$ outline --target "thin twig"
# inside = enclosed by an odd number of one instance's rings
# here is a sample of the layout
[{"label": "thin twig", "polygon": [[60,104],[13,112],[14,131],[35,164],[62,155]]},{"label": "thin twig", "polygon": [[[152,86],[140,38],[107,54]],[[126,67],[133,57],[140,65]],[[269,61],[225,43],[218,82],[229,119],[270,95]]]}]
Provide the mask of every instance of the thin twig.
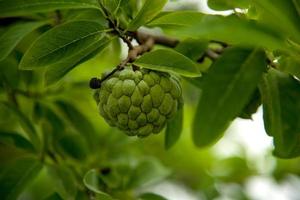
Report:
[{"label": "thin twig", "polygon": [[[97,78],[93,78],[91,79],[89,84],[90,86],[90,88],[95,89],[100,88],[102,83],[103,82],[113,75],[115,73],[118,71],[123,69],[128,63],[132,63],[138,56],[143,54],[146,52],[151,50],[154,44],[154,39],[151,37],[149,37],[143,44],[136,46],[135,46],[131,48],[133,49],[129,50],[127,58],[122,61],[117,67],[101,79]],[[133,69],[137,69],[136,65]]]}]

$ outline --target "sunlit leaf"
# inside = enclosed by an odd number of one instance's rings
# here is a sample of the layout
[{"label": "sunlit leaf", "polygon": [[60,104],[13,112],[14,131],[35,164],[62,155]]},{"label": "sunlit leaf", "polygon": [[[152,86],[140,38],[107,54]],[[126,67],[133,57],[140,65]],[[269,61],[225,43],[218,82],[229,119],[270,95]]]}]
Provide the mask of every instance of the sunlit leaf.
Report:
[{"label": "sunlit leaf", "polygon": [[145,54],[139,58],[134,62],[134,64],[140,67],[151,69],[155,70],[168,72],[177,73],[184,76],[195,77],[200,76],[200,72],[199,72],[195,63],[187,57],[173,50],[165,49],[158,49],[160,50],[153,51]]},{"label": "sunlit leaf", "polygon": [[251,0],[208,0],[208,6],[214,10],[227,10],[237,8],[242,8],[244,9],[249,7],[250,1]]},{"label": "sunlit leaf", "polygon": [[285,34],[279,33],[276,29],[269,26],[260,24],[253,20],[242,19],[234,15],[227,16],[205,15],[197,12],[185,11],[177,11],[168,13],[156,18],[147,25],[152,26],[157,26],[162,28],[172,35],[176,37],[180,36],[183,37],[207,40],[214,40],[226,42],[230,44],[237,44],[251,46],[256,46],[265,47],[269,49],[276,49],[287,48],[285,41]]},{"label": "sunlit leaf", "polygon": [[86,187],[90,190],[101,196],[103,200],[112,200],[113,198],[109,196],[109,195],[104,192],[100,190],[98,181],[99,177],[97,170],[93,169],[91,169],[84,175],[83,182]]},{"label": "sunlit leaf", "polygon": [[256,49],[230,48],[216,61],[214,63],[208,71],[208,73],[203,76],[201,97],[197,109],[193,127],[193,138],[196,145],[201,147],[209,145],[217,141],[222,135],[233,119],[238,116],[243,108],[247,103],[251,95],[254,91],[258,83],[261,79],[262,74],[266,67],[265,55],[263,51]]},{"label": "sunlit leaf", "polygon": [[12,1],[10,0],[4,0],[0,1],[0,17],[11,17],[15,16],[26,15],[38,12],[44,12],[51,11],[59,9],[63,9],[94,8],[98,8],[95,0],[29,0],[23,1],[25,0],[16,0]]},{"label": "sunlit leaf", "polygon": [[157,160],[155,159],[148,158],[143,160],[134,168],[133,173],[130,180],[131,180],[129,186],[133,188],[153,184],[164,179],[165,178],[169,175],[170,175],[170,171]]},{"label": "sunlit leaf", "polygon": [[299,42],[300,40],[299,33],[300,35],[300,27],[299,22],[300,18],[297,9],[294,4],[295,3],[296,5],[299,0],[294,1],[278,0],[274,1],[270,0],[254,0],[253,3],[255,6],[257,10],[258,14],[258,20],[262,22],[267,26],[267,25],[275,27],[280,31],[287,36],[291,36]]},{"label": "sunlit leaf", "polygon": [[300,129],[300,119],[299,115],[300,107],[300,82],[288,75],[273,69],[272,69],[264,76],[261,86],[260,84],[260,89],[262,96],[264,116],[264,122],[266,131],[270,136],[274,137],[275,152],[274,152],[276,156],[284,158],[288,158],[295,157],[300,155],[300,139],[299,135]]},{"label": "sunlit leaf", "polygon": [[140,26],[144,25],[156,16],[161,10],[167,2],[167,0],[145,0],[145,1],[142,7],[138,13],[129,25],[128,30],[133,31],[140,27]]}]

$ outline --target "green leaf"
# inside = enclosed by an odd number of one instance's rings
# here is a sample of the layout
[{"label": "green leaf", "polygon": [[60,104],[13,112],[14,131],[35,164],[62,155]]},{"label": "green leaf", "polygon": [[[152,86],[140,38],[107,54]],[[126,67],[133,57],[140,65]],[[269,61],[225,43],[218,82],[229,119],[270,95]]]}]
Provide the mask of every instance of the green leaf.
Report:
[{"label": "green leaf", "polygon": [[96,138],[95,134],[95,130],[92,123],[79,111],[76,107],[69,103],[61,100],[55,102],[58,107],[64,114],[69,121],[75,129],[77,129],[80,134],[84,137],[86,141],[90,146],[92,148],[96,147],[95,146],[95,138]]},{"label": "green leaf", "polygon": [[102,4],[110,13],[110,14],[114,14],[117,13],[117,12],[120,8],[122,4],[127,3],[125,0],[101,0]]},{"label": "green leaf", "polygon": [[215,10],[228,10],[236,8],[240,8],[245,9],[249,7],[250,1],[251,0],[208,0],[208,2],[207,2],[209,7]]},{"label": "green leaf", "polygon": [[133,171],[129,184],[129,187],[134,188],[153,184],[160,181],[164,179],[168,176],[170,175],[170,171],[157,160],[152,158],[148,158],[139,162],[138,164]]},{"label": "green leaf", "polygon": [[0,17],[10,17],[17,16],[26,15],[39,12],[44,12],[53,11],[59,9],[69,9],[88,8],[92,8],[99,9],[95,0],[25,0],[27,1],[21,0],[16,0],[12,1],[8,0],[1,0],[0,3]]},{"label": "green leaf", "polygon": [[167,49],[161,49],[154,51],[147,53],[146,53],[139,58],[134,62],[134,64],[140,67],[145,68],[162,71],[169,72],[177,73],[184,76],[195,77],[200,76],[200,72],[198,71],[197,66],[194,62],[185,56],[173,50]]},{"label": "green leaf", "polygon": [[194,61],[196,61],[204,54],[208,47],[208,43],[207,41],[192,39],[188,38],[188,39],[182,41],[176,46],[175,50],[189,58]]},{"label": "green leaf", "polygon": [[257,112],[258,109],[262,102],[261,101],[261,96],[259,90],[260,89],[256,89],[252,95],[251,96],[248,102],[241,112],[238,117],[245,119],[252,119],[252,115]]},{"label": "green leaf", "polygon": [[168,29],[174,29],[174,30],[192,26],[202,20],[205,16],[205,14],[199,12],[191,11],[176,11],[172,12],[163,12],[152,20],[147,25],[152,27],[156,27],[156,26]]},{"label": "green leaf", "polygon": [[83,161],[86,159],[89,154],[89,149],[87,144],[82,135],[75,133],[66,133],[58,139],[56,139],[57,141],[57,145],[59,149],[60,150],[61,150],[63,154],[72,158],[76,160]]},{"label": "green leaf", "polygon": [[61,187],[63,192],[61,195],[62,197],[66,197],[70,199],[75,199],[76,194],[77,190],[77,181],[74,174],[71,170],[71,169],[62,165],[47,165],[47,168],[46,168],[49,175],[50,176],[52,177],[55,182],[55,183],[60,189]]},{"label": "green leaf", "polygon": [[281,56],[278,61],[279,65],[278,66],[280,70],[281,71],[292,75],[298,77],[296,78],[300,78],[300,59],[298,58],[283,56]]},{"label": "green leaf", "polygon": [[101,51],[106,48],[111,41],[111,38],[108,39],[109,38],[103,38],[98,41],[91,43],[84,47],[81,48],[83,49],[79,51],[72,56],[50,66],[47,70],[45,76],[46,81],[46,85],[50,85],[55,83],[65,76],[65,75],[77,66],[91,58]]},{"label": "green leaf", "polygon": [[45,120],[50,124],[51,124],[51,131],[54,137],[59,137],[62,131],[63,132],[65,128],[65,125],[63,121],[59,115],[54,112],[51,108],[44,104],[37,102],[36,102],[34,106],[34,119],[37,121],[44,119]]},{"label": "green leaf", "polygon": [[11,132],[0,132],[0,143],[3,144],[14,146],[18,148],[19,148],[32,152],[34,152],[34,148],[32,144],[25,138],[19,134]]},{"label": "green leaf", "polygon": [[181,107],[177,112],[177,113],[173,119],[169,121],[168,121],[166,130],[165,135],[165,148],[168,149],[170,148],[176,143],[180,136],[182,131],[183,125],[183,107]]},{"label": "green leaf", "polygon": [[84,175],[83,182],[86,187],[90,190],[101,196],[103,200],[112,200],[113,198],[108,195],[108,194],[104,192],[99,189],[99,174],[96,169],[91,169]]},{"label": "green leaf", "polygon": [[20,124],[25,131],[36,150],[39,150],[40,146],[40,140],[37,134],[36,130],[34,126],[28,117],[24,114],[17,108],[16,107],[4,102],[0,102],[0,103],[8,109],[16,116],[19,121]]},{"label": "green leaf", "polygon": [[58,193],[54,193],[50,195],[43,199],[46,200],[64,200]]},{"label": "green leaf", "polygon": [[105,31],[104,27],[100,24],[94,21],[72,21],[51,29],[40,36],[31,46],[26,52],[21,61],[19,65],[20,69],[34,69],[40,67],[45,67],[54,64],[62,62],[68,59],[82,51],[82,48],[88,46],[92,43],[97,42],[105,36],[103,34]]},{"label": "green leaf", "polygon": [[288,37],[290,36],[297,40],[299,43],[300,39],[299,35],[300,33],[300,27],[299,22],[300,18],[294,3],[297,4],[298,0],[293,1],[279,0],[274,1],[270,0],[254,0],[253,3],[255,6],[259,15],[257,16],[259,16],[258,20],[262,22],[266,25],[271,26],[277,29],[282,32],[282,33]]},{"label": "green leaf", "polygon": [[145,193],[141,195],[140,195],[138,200],[167,200],[167,199],[159,195],[152,193]]},{"label": "green leaf", "polygon": [[278,71],[272,68],[264,77],[260,87],[262,98],[264,115],[264,122],[266,131],[270,136],[274,137],[274,141],[275,149],[274,154],[279,157],[284,158],[290,158],[295,157],[300,155],[300,139],[299,135],[300,129],[300,118],[299,114],[300,108],[300,83],[287,74]]},{"label": "green leaf", "polygon": [[152,26],[158,26],[162,28],[170,34],[176,37],[183,37],[207,40],[214,40],[226,42],[230,44],[236,44],[250,46],[258,46],[270,49],[282,49],[287,48],[285,41],[285,35],[278,32],[276,28],[260,24],[253,20],[244,19],[233,15],[229,16],[205,15],[200,13],[188,11],[180,11],[176,12],[171,12],[156,18],[147,25]]},{"label": "green leaf", "polygon": [[0,47],[1,45],[0,52],[0,61],[6,58],[12,51],[19,42],[28,34],[34,30],[48,23],[46,22],[22,22],[24,23],[20,23],[14,24],[10,26],[1,34],[0,39]]},{"label": "green leaf", "polygon": [[8,87],[12,89],[18,88],[20,81],[20,73],[18,69],[18,63],[16,59],[12,57],[9,57],[2,61],[0,61],[0,84],[2,84],[6,87]]},{"label": "green leaf", "polygon": [[7,163],[1,163],[2,166],[0,168],[1,169],[0,174],[0,193],[1,199],[6,200],[15,200],[23,190],[36,176],[40,171],[42,169],[42,165],[38,159],[31,157],[22,157],[18,159],[15,159]]},{"label": "green leaf", "polygon": [[155,17],[161,10],[167,2],[167,0],[145,0],[145,1],[142,7],[139,11],[137,15],[135,17],[130,23],[128,29],[130,31],[134,31],[140,27],[140,26],[144,25]]},{"label": "green leaf", "polygon": [[214,63],[208,71],[208,73],[203,76],[201,97],[197,109],[193,127],[193,138],[196,145],[200,147],[210,145],[218,140],[234,118],[238,116],[248,101],[251,95],[254,91],[258,83],[261,79],[263,72],[266,68],[266,60],[264,52],[262,50],[256,49],[230,48],[224,52],[222,56],[216,61]]}]

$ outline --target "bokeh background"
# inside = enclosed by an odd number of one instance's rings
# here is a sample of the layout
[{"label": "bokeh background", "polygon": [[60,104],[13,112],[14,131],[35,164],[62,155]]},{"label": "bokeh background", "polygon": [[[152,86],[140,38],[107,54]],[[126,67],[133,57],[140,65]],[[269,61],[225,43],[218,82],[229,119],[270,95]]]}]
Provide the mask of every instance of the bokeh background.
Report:
[{"label": "bokeh background", "polygon": [[[126,56],[127,48],[115,42],[94,58],[82,64],[69,73],[56,87],[64,90],[60,97],[75,105],[92,123],[99,136],[100,145],[99,150],[90,155],[98,158],[101,166],[112,165],[118,166],[123,163],[135,163],[142,159],[153,159],[159,167],[146,169],[139,176],[151,176],[151,181],[134,191],[135,193],[152,192],[162,195],[170,200],[291,200],[300,200],[300,158],[290,159],[278,159],[272,155],[272,138],[267,136],[264,130],[261,107],[251,120],[237,119],[233,122],[223,138],[216,144],[206,149],[199,149],[193,144],[191,134],[191,125],[193,121],[194,112],[198,101],[199,91],[191,84],[182,80],[185,104],[184,111],[184,126],[182,135],[176,144],[169,150],[164,150],[164,134],[154,135],[144,139],[130,138],[116,129],[109,127],[97,112],[97,107],[92,97],[93,93],[87,86],[91,77],[100,76],[104,72],[115,67]],[[44,169],[37,178],[20,196],[19,200],[36,199],[58,190],[59,183]],[[173,0],[168,3],[165,10],[186,9],[195,9],[206,13],[227,15],[233,11],[216,12],[208,8],[205,0]],[[18,48],[28,48],[30,41],[25,39]],[[27,98],[21,97],[25,104],[32,105]],[[6,120],[10,119],[5,113]]]}]

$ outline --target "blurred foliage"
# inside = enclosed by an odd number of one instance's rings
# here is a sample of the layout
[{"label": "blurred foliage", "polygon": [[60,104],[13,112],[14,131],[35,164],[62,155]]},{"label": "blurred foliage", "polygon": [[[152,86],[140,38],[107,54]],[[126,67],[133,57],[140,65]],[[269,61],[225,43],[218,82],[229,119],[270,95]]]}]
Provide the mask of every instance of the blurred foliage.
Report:
[{"label": "blurred foliage", "polygon": [[[195,11],[161,11],[168,1],[136,0],[75,0],[52,2],[48,0],[2,0],[0,5],[0,197],[4,200],[37,200],[92,199],[107,200],[118,199],[163,200],[168,198],[147,190],[152,186],[164,183],[177,183],[200,199],[251,199],[245,187],[251,177],[264,175],[281,182],[287,181],[290,176],[300,178],[300,153],[299,78],[299,25],[299,14],[300,4],[296,1],[276,1],[264,0],[247,1],[209,0],[207,5],[216,10],[233,10],[231,16],[208,15]],[[159,27],[161,32],[177,41],[174,49],[157,45],[148,53],[136,60],[134,64],[147,68],[170,72],[181,78],[185,104],[174,120],[170,121],[163,133],[143,139],[128,137],[119,130],[111,127],[99,116],[97,106],[93,99],[93,92],[88,86],[89,79],[111,70],[124,59],[127,48],[123,41],[125,36],[134,34],[141,26],[151,34],[153,27]],[[268,135],[274,139],[276,157],[271,154],[271,150],[260,156],[266,161],[271,160],[272,166],[270,170],[261,171],[258,161],[244,153],[228,156],[219,155],[213,147],[201,149],[195,147],[211,145],[221,138],[232,121],[238,117],[250,119],[262,103],[264,108],[264,120]],[[241,147],[241,152],[246,152],[246,147]],[[175,10],[184,10],[180,6]]]}]

